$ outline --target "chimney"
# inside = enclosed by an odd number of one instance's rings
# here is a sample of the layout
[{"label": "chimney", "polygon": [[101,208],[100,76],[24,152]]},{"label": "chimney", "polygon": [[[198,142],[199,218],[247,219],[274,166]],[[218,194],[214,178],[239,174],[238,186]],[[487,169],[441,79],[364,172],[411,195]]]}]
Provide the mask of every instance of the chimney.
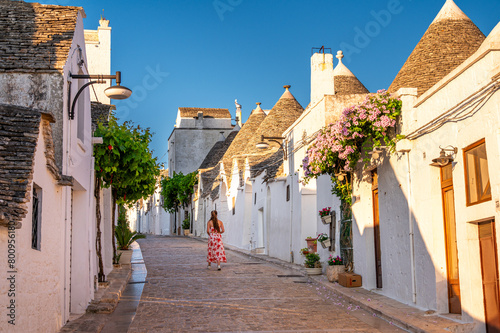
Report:
[{"label": "chimney", "polygon": [[334,86],[333,71],[333,55],[330,53],[324,53],[324,48],[322,47],[319,51],[323,53],[314,53],[311,58],[311,98],[310,103],[321,99],[326,94],[333,95],[335,92]]},{"label": "chimney", "polygon": [[199,110],[197,113],[197,115],[195,123],[196,124],[195,127],[198,128],[203,128],[204,124],[203,117],[203,111]]}]

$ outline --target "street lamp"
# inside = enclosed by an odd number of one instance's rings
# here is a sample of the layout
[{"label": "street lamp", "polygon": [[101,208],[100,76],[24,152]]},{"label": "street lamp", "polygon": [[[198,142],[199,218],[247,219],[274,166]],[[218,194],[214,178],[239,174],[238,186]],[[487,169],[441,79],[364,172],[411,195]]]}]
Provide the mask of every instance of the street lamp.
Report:
[{"label": "street lamp", "polygon": [[287,160],[287,148],[286,144],[282,144],[284,143],[277,140],[283,140],[286,138],[282,137],[269,137],[262,135],[261,136],[261,141],[256,144],[256,148],[259,149],[268,149],[269,147],[269,143],[265,142],[265,140],[272,141],[277,143],[283,148],[284,152],[284,160]]},{"label": "street lamp", "polygon": [[[458,151],[458,147],[448,146],[444,148],[443,149],[440,145],[439,148],[441,149],[439,157],[432,160],[432,162],[431,166],[436,166],[441,167],[445,166],[450,163],[454,161],[453,155],[456,155]],[[446,150],[450,152],[450,154],[446,154]]]},{"label": "street lamp", "polygon": [[99,75],[101,74],[93,75],[88,75],[82,74],[74,75],[70,73],[70,79],[93,79],[93,81],[89,81],[80,88],[74,98],[69,112],[69,116],[70,120],[74,120],[74,109],[78,98],[85,88],[89,86],[89,85],[106,83],[107,79],[115,80],[117,85],[106,88],[103,92],[111,99],[116,99],[120,100],[125,99],[131,96],[132,92],[129,88],[120,85],[121,81],[121,72],[117,71],[115,75]]}]

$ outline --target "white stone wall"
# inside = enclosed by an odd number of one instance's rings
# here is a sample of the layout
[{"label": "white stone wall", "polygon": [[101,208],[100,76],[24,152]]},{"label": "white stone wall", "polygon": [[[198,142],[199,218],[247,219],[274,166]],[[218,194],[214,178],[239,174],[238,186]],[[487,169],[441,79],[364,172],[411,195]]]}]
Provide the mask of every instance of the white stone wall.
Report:
[{"label": "white stone wall", "polygon": [[[447,122],[442,126],[399,146],[411,150],[405,154],[397,153],[386,155],[378,166],[379,178],[379,195],[383,288],[377,291],[397,300],[423,308],[436,310],[440,313],[448,313],[447,278],[444,221],[439,168],[430,166],[432,159],[439,156],[440,148],[450,145],[459,148],[453,164],[453,179],[462,315],[463,321],[476,323],[474,332],[484,332],[484,308],[478,234],[478,226],[469,222],[490,217],[499,220],[499,210],[496,206],[500,199],[500,176],[497,171],[500,164],[500,109],[500,95],[498,91],[467,117],[457,122]],[[445,114],[490,83],[492,77],[499,73],[500,52],[493,51],[476,54],[416,101],[415,108],[404,106],[404,135],[431,122],[439,115]],[[360,198],[353,206],[356,224],[353,228],[355,271],[363,276],[363,286],[368,289],[375,287],[375,276],[373,230],[373,207],[369,177],[355,183],[353,195]],[[463,149],[484,138],[486,145],[492,200],[479,204],[466,207],[465,175]],[[415,304],[413,300],[412,276],[415,280]],[[498,225],[496,231],[497,245],[500,234]],[[414,240],[410,235],[411,224],[414,229]],[[413,267],[411,250],[414,246]]]},{"label": "white stone wall", "polygon": [[[87,66],[90,74],[104,74],[108,75],[111,74],[111,28],[108,20],[103,19],[99,21],[100,24],[97,30],[85,30],[86,33],[93,33],[97,35],[97,40],[86,40],[85,43],[87,55]],[[94,88],[90,87],[91,91],[91,101],[98,101],[104,104],[110,104],[110,100],[104,93],[104,89],[114,84],[111,80],[107,80],[107,84],[102,84],[94,85]]]},{"label": "white stone wall", "polygon": [[217,129],[226,129],[231,128],[231,118],[208,118],[206,117],[202,119],[190,118],[181,118],[178,116],[176,123],[176,128],[194,128]]},{"label": "white stone wall", "polygon": [[30,191],[30,200],[27,204],[28,210],[26,217],[22,221],[22,228],[15,230],[15,238],[7,238],[7,228],[0,228],[0,247],[3,254],[7,255],[7,239],[14,239],[16,259],[15,265],[17,270],[13,297],[8,297],[7,292],[10,288],[9,277],[6,258],[2,267],[2,279],[0,279],[0,287],[3,291],[0,295],[0,302],[7,306],[11,300],[15,299],[15,327],[7,323],[7,315],[0,323],[0,332],[57,332],[64,323],[65,312],[64,293],[65,270],[62,264],[65,258],[64,246],[65,228],[62,188],[56,184],[52,174],[46,169],[45,146],[42,131],[42,125],[40,129],[35,157],[33,180],[31,189],[35,183],[42,191],[42,202],[40,250],[36,250],[31,248],[32,232],[32,204]]},{"label": "white stone wall", "polygon": [[221,136],[220,132],[223,131],[226,138],[232,130],[231,128],[225,130],[221,129],[209,130],[211,129],[185,129],[175,128],[169,140],[169,176],[172,176],[174,171],[177,173],[181,172],[185,175],[198,169],[208,153]]}]

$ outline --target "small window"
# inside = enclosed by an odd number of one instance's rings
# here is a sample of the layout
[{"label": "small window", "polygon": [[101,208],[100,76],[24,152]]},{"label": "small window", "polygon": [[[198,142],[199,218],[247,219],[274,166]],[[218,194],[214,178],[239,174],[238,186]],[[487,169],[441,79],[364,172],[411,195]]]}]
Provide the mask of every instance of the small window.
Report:
[{"label": "small window", "polygon": [[257,193],[255,193],[254,196],[254,205],[256,205]]},{"label": "small window", "polygon": [[290,201],[290,185],[287,185],[286,192],[286,201]]},{"label": "small window", "polygon": [[490,184],[486,150],[484,139],[464,149],[465,178],[466,184],[466,194],[467,206],[469,206],[491,200],[491,188]]},{"label": "small window", "polygon": [[232,215],[235,215],[235,197],[233,197],[232,200]]},{"label": "small window", "polygon": [[41,250],[41,233],[42,199],[42,189],[35,184],[33,184],[32,212],[32,249]]}]

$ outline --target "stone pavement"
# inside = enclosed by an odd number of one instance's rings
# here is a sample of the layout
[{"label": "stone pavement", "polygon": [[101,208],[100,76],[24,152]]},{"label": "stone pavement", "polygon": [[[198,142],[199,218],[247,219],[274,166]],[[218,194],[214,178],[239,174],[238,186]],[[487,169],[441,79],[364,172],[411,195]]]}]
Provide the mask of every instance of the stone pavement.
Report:
[{"label": "stone pavement", "polygon": [[129,333],[150,332],[345,332],[404,332],[402,330],[356,305],[351,305],[343,296],[339,296],[320,285],[312,282],[295,267],[291,268],[258,259],[236,251],[227,250],[228,263],[223,265],[222,272],[214,268],[206,269],[206,242],[186,237],[149,237],[139,241],[147,270],[147,279],[135,317],[128,331]]},{"label": "stone pavement", "polygon": [[[60,333],[81,332],[89,333],[108,332],[114,332],[119,333],[127,331],[128,327],[132,321],[142,290],[142,283],[137,286],[133,285],[135,280],[145,281],[145,270],[139,245],[133,242],[132,247],[133,252],[132,259],[132,265],[123,265],[112,270],[107,277],[108,284],[101,287],[95,294],[94,299],[88,307],[85,314],[71,318],[69,322],[61,328]],[[136,302],[130,297],[134,297],[138,300]]]},{"label": "stone pavement", "polygon": [[[60,332],[100,332],[109,333],[128,332],[281,332],[402,332],[401,328],[410,332],[470,332],[470,326],[459,321],[457,316],[443,316],[423,311],[361,288],[345,288],[335,283],[329,283],[325,275],[307,277],[302,267],[263,255],[258,255],[226,245],[228,261],[220,272],[214,267],[206,269],[206,240],[192,237],[169,237],[148,235],[147,239],[139,241],[147,268],[147,275],[140,256],[140,248],[135,256],[134,274],[121,296],[118,306],[113,314],[88,313],[78,319],[67,324]],[[126,284],[128,278],[122,277],[118,279]]]}]

